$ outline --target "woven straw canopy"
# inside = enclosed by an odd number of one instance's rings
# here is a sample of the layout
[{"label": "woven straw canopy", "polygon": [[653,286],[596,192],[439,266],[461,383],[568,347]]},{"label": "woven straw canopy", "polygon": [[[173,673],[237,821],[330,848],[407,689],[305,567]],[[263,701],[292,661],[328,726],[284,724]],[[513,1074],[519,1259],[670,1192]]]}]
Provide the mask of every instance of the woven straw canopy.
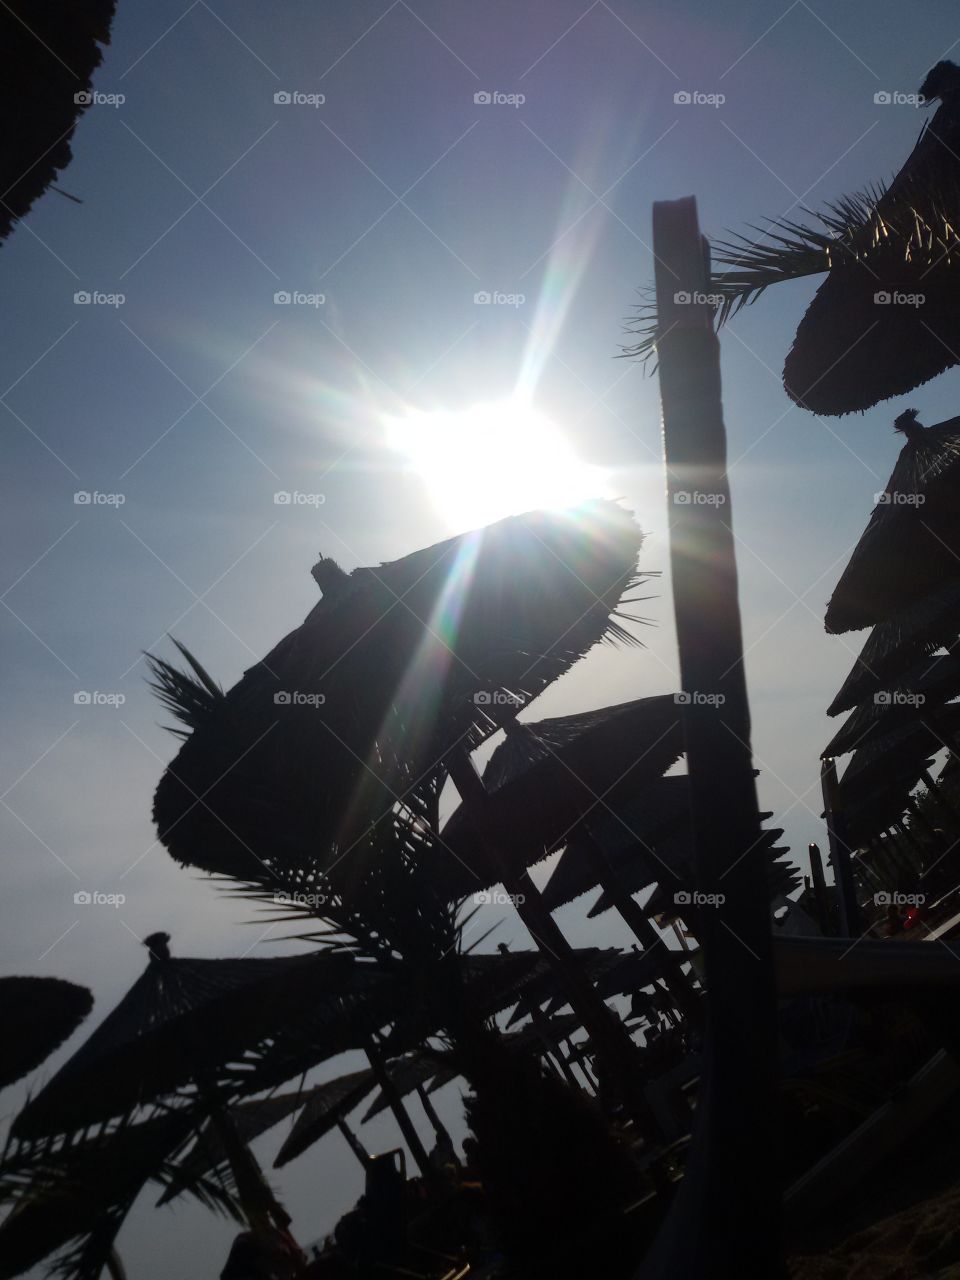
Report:
[{"label": "woven straw canopy", "polygon": [[[344,574],[328,560],[316,567],[324,597],[303,623],[202,715],[157,788],[154,813],[161,839],[178,861],[253,883],[311,884],[336,864],[345,870],[352,860],[340,858],[403,797],[410,806],[425,775],[436,776],[445,753],[458,742],[474,748],[602,639],[632,640],[617,620],[617,604],[634,582],[642,536],[631,516],[613,503],[597,502],[563,514],[534,513],[508,519],[381,566]],[[429,801],[424,801],[423,823],[430,823]]]},{"label": "woven straw canopy", "polygon": [[[354,1017],[360,1021],[372,993],[389,982],[374,966],[355,963],[350,956],[315,954],[282,958],[233,960],[168,958],[161,944],[138,981],[92,1035],[21,1112],[11,1129],[14,1136],[23,1140],[76,1130],[126,1113],[205,1077],[236,1093],[250,1087],[248,1054],[273,1051],[282,1059],[283,1036],[292,1025],[301,1039],[311,1041],[315,1062],[326,1037],[331,1053],[357,1044],[357,1035],[346,1030]],[[264,1070],[253,1087],[267,1087],[274,1082]]]},{"label": "woven straw canopy", "polygon": [[883,691],[858,706],[847,719],[822,753],[822,758],[834,758],[874,742],[918,719],[936,718],[944,703],[960,694],[960,654],[927,656],[904,677],[896,690]]},{"label": "woven straw canopy", "polygon": [[827,608],[825,623],[828,632],[839,633],[877,624],[910,609],[932,594],[960,581],[960,424],[960,418],[953,418],[926,429],[916,422],[915,411],[908,411],[897,418],[897,426],[907,437],[890,479],[840,579]]},{"label": "woven straw canopy", "polygon": [[371,1068],[342,1076],[310,1090],[305,1104],[274,1162],[274,1167],[281,1168],[313,1145],[361,1103],[376,1086],[375,1075]]},{"label": "woven straw canopy", "polygon": [[4,1028],[4,1038],[0,1050],[0,1088],[5,1088],[37,1067],[62,1043],[69,1038],[93,1008],[93,996],[87,988],[56,978],[15,976],[0,979],[0,1023]]},{"label": "woven straw canopy", "polygon": [[960,350],[960,308],[957,301],[960,276],[960,249],[956,229],[960,203],[960,69],[946,61],[931,70],[919,92],[928,101],[940,99],[940,107],[923,130],[912,153],[885,193],[866,211],[856,232],[835,242],[830,271],[802,319],[784,366],[783,385],[792,399],[815,413],[834,415],[865,410],[885,399],[906,393],[957,363]]},{"label": "woven straw canopy", "polygon": [[[661,695],[570,716],[514,725],[505,742],[492,754],[482,777],[488,792],[487,814],[494,825],[501,850],[515,861],[518,870],[540,860],[564,844],[571,830],[591,812],[602,812],[660,777],[683,753],[680,709],[672,695]],[[464,803],[454,812],[442,832],[443,880],[453,898],[496,884],[500,877],[486,854],[469,804]]]}]

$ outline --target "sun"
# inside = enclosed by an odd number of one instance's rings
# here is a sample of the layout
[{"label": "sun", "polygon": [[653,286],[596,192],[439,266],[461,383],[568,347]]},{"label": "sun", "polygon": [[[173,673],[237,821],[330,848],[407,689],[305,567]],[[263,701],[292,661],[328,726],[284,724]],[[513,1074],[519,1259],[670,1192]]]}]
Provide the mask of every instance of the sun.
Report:
[{"label": "sun", "polygon": [[515,398],[478,404],[462,409],[411,410],[384,418],[388,447],[400,454],[424,482],[435,505],[456,530],[472,528],[533,509],[571,507],[590,498],[609,497],[606,472],[581,460],[560,428],[533,405]]}]

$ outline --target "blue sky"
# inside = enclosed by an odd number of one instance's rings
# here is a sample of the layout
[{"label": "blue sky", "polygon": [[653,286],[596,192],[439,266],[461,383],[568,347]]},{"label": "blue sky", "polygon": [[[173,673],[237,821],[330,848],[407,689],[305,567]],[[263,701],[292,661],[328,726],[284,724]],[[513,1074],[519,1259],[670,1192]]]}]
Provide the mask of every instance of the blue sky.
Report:
[{"label": "blue sky", "polygon": [[[926,71],[960,42],[955,6],[931,1],[920,23],[889,0],[830,7],[796,3],[484,3],[283,4],[120,0],[113,40],[94,84],[105,99],[84,114],[61,185],[81,206],[48,192],[1,250],[0,426],[5,435],[2,640],[6,730],[0,756],[5,887],[0,973],[55,973],[91,985],[102,1017],[141,970],[140,936],[164,927],[179,954],[231,955],[256,947],[265,927],[244,922],[241,906],[172,864],[151,830],[151,792],[175,745],[144,686],[143,649],[170,653],[167,633],[187,643],[226,685],[300,621],[317,597],[308,569],[320,550],[349,568],[398,556],[458,531],[456,500],[432,490],[387,443],[382,415],[506,400],[521,383],[585,464],[600,468],[649,534],[641,564],[660,571],[642,651],[593,654],[541,700],[536,714],[557,714],[676,687],[656,381],[617,357],[638,288],[651,278],[651,201],[695,193],[706,234],[719,234],[827,200],[893,174],[913,144],[925,113],[873,101],[879,91],[915,92]],[[789,404],[778,382],[784,356],[815,282],[784,286],[739,315],[721,338],[733,501],[762,804],[777,813],[795,852],[820,839],[817,756],[833,730],[824,713],[863,639],[823,634],[822,609],[898,453],[892,420],[909,403],[927,424],[955,415],[956,372],[861,417],[819,420]],[[185,1280],[214,1274],[230,1232],[188,1209],[163,1217],[139,1207],[122,1242],[132,1275],[167,1275],[160,1235],[175,1220]],[[331,1226],[358,1188],[334,1136],[327,1147],[290,1168],[281,1183],[305,1240]],[[614,935],[572,907],[562,917],[574,941],[607,941]],[[79,889],[125,894],[123,908],[74,906]],[[279,490],[323,495],[323,503],[276,505]],[[73,303],[81,291],[124,296],[123,305]],[[474,304],[478,291],[524,296],[520,304]],[[720,106],[674,102],[680,92],[724,96]],[[274,303],[280,291],[324,297],[320,305]],[[481,93],[524,96],[521,104],[473,101]],[[74,703],[79,691],[111,695],[111,702]],[[77,505],[77,491],[124,498]],[[276,103],[276,93],[326,99]]]}]

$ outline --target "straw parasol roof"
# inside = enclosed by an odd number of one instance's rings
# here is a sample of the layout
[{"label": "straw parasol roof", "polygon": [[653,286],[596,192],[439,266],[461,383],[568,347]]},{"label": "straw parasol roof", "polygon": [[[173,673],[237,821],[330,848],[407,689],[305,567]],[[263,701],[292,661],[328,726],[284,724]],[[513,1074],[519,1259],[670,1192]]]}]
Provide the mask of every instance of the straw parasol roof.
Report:
[{"label": "straw parasol roof", "polygon": [[281,1168],[313,1145],[360,1104],[376,1085],[375,1073],[369,1068],[339,1077],[316,1087],[306,1095],[306,1102],[274,1162],[274,1168]]},{"label": "straw parasol roof", "polygon": [[[960,312],[956,304],[960,245],[955,228],[960,199],[960,67],[942,61],[929,73],[919,93],[928,103],[940,98],[940,105],[904,165],[885,192],[868,193],[859,215],[859,224],[837,242],[828,275],[802,319],[784,367],[784,386],[791,398],[815,413],[838,414],[864,410],[882,400],[906,393],[957,363],[960,349]],[[916,302],[897,302],[897,297],[920,299]]]},{"label": "straw parasol roof", "polygon": [[822,753],[822,758],[834,758],[873,742],[878,742],[888,734],[919,718],[935,720],[944,702],[960,695],[960,654],[945,654],[925,658],[904,681],[896,691],[885,691],[874,695],[873,699],[860,704],[849,716]]},{"label": "straw parasol roof", "polygon": [[7,124],[0,147],[0,242],[72,160],[70,143],[77,123],[87,106],[93,73],[102,61],[102,46],[108,44],[116,0],[89,0],[81,6],[64,0],[7,0],[0,8],[0,104],[0,113]]},{"label": "straw parasol roof", "polygon": [[324,596],[305,621],[222,697],[212,695],[156,790],[154,813],[161,839],[177,861],[253,883],[307,886],[339,862],[370,828],[403,800],[429,825],[432,803],[415,798],[422,779],[435,776],[448,749],[461,742],[473,749],[601,640],[635,641],[620,623],[617,605],[637,579],[636,564],[642,536],[629,513],[612,503],[595,502],[566,513],[529,513],[450,540],[376,568],[361,568],[348,575],[327,559],[314,568]]},{"label": "straw parasol roof", "polygon": [[648,868],[656,864],[655,845],[690,822],[689,780],[686,775],[673,775],[656,779],[640,791],[607,810],[592,813],[570,833],[563,852],[542,892],[545,904],[551,912],[573,901],[598,885],[599,880],[583,845],[588,837],[598,843],[614,868],[620,875],[628,875],[636,861]]},{"label": "straw parasol roof", "polygon": [[[698,887],[696,883],[693,839],[688,826],[677,831],[656,845],[656,859],[636,860],[622,876],[625,888],[633,894],[656,882],[661,892],[644,907],[647,914],[656,914],[664,908],[658,904],[666,900],[672,914],[684,914],[673,906],[677,893],[691,892]],[[775,843],[783,834],[782,827],[762,831],[754,850],[755,856],[763,858],[771,898],[782,892],[788,892],[799,883],[793,863],[779,861],[779,855],[790,852],[786,846],[779,846]],[[614,897],[604,890],[588,912],[588,918],[594,918],[615,906]]]},{"label": "straw parasol roof", "polygon": [[[99,1027],[16,1118],[11,1131],[15,1138],[27,1140],[77,1129],[115,1117],[186,1086],[203,1076],[222,1081],[234,1092],[251,1087],[248,1057],[265,1043],[282,1060],[283,1033],[293,1024],[299,1037],[314,1045],[314,1062],[321,1055],[316,1046],[325,1033],[332,1053],[356,1043],[343,1026],[361,1015],[371,993],[390,983],[377,966],[357,963],[348,955],[313,954],[265,959],[176,959],[168,956],[164,943],[155,943],[147,969]],[[262,1072],[255,1087],[266,1087]]]},{"label": "straw parasol roof", "polygon": [[[208,1120],[197,1135],[196,1141],[183,1159],[158,1202],[158,1207],[164,1205],[207,1176],[213,1174],[218,1181],[228,1183],[232,1180],[229,1154],[216,1127]],[[237,1138],[247,1145],[282,1121],[309,1104],[314,1090],[295,1090],[241,1103],[230,1108],[229,1119]]]},{"label": "straw parasol roof", "polygon": [[943,646],[951,647],[960,633],[960,581],[953,580],[904,611],[874,627],[854,665],[827,711],[831,717],[855,707],[881,690],[911,692],[913,684],[927,668],[930,655]]},{"label": "straw parasol roof", "polygon": [[[440,1081],[435,1086],[439,1088],[457,1077],[457,1070],[421,1053],[413,1053],[392,1063],[387,1067],[390,1078],[401,1097],[405,1097],[419,1086],[427,1086],[432,1082]],[[380,1090],[362,1117],[362,1122],[366,1123],[389,1108],[390,1103]]]},{"label": "straw parasol roof", "polygon": [[895,426],[907,437],[891,476],[828,604],[825,620],[827,632],[838,633],[874,625],[910,608],[914,604],[960,578],[960,466],[960,416],[925,429],[916,419],[916,411],[909,410],[899,416]]},{"label": "straw parasol roof", "polygon": [[[540,860],[564,844],[571,830],[591,812],[604,812],[666,772],[684,751],[679,707],[672,695],[660,695],[574,715],[535,722],[515,723],[503,744],[492,755],[482,776],[488,792],[487,813],[497,831],[501,850],[525,866]],[[443,883],[452,896],[463,896],[498,883],[499,875],[490,863],[475,827],[469,805],[461,804],[442,829]]]},{"label": "straw parasol roof", "polygon": [[87,988],[61,979],[46,977],[11,976],[0,979],[0,1024],[4,1029],[4,1038],[0,1053],[0,1089],[5,1088],[37,1067],[67,1039],[71,1036],[93,1007],[93,996]]}]

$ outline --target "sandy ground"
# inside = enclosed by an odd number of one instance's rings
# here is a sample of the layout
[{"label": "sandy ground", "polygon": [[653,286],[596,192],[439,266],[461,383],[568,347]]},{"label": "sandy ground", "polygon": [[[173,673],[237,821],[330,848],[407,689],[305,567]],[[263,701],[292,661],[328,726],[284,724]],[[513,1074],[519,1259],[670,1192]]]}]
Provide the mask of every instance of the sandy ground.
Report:
[{"label": "sandy ground", "polygon": [[881,1220],[854,1234],[827,1252],[791,1259],[790,1280],[960,1280],[960,1187],[955,1187]]}]

